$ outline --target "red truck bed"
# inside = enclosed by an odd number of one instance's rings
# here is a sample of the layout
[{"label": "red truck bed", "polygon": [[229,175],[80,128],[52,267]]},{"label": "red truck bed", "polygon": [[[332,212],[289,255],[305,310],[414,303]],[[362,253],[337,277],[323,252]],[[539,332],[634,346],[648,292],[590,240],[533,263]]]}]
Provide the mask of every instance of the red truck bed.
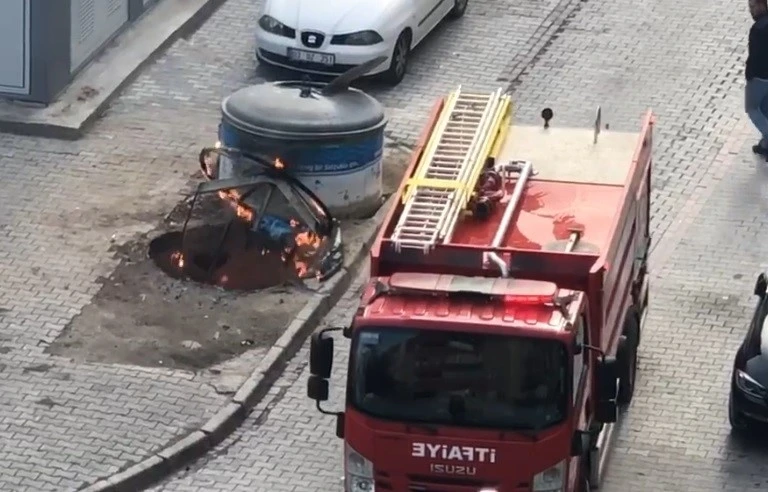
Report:
[{"label": "red truck bed", "polygon": [[[639,132],[600,132],[596,143],[594,129],[584,129],[510,125],[493,155],[496,162],[531,161],[536,174],[529,178],[500,247],[491,248],[492,238],[498,229],[505,206],[503,200],[487,220],[478,220],[470,215],[459,218],[450,241],[439,241],[427,251],[421,248],[399,246],[392,237],[405,206],[401,198],[390,210],[371,252],[371,277],[388,277],[397,272],[434,273],[470,276],[499,277],[500,271],[496,264],[490,263],[488,253],[493,252],[502,258],[512,278],[553,282],[561,288],[589,293],[593,325],[604,349],[613,350],[622,322],[618,317],[625,316],[626,304],[630,299],[627,287],[638,275],[636,259],[645,257],[650,235],[648,229],[653,115],[650,111],[644,116]],[[437,104],[398,192],[400,198],[405,196],[409,179],[413,176],[442,109],[442,101]],[[582,231],[576,247],[566,252],[569,236],[574,228]],[[515,184],[513,180],[506,185],[507,200]]]},{"label": "red truck bed", "polygon": [[[618,230],[620,225],[634,224],[637,220],[626,216],[637,214],[641,226],[647,227],[647,198],[639,211],[636,206],[637,198],[649,190],[652,116],[649,111],[644,118],[639,132],[601,132],[596,144],[592,129],[552,128],[512,125],[496,157],[497,161],[527,160],[532,162],[536,174],[530,178],[502,245],[492,250],[510,262],[512,276],[556,282],[566,288],[586,291],[590,272],[612,257],[625,232]],[[499,270],[485,261],[484,253],[489,252],[492,238],[499,226],[506,202],[502,201],[488,220],[480,221],[470,217],[460,218],[450,243],[439,243],[428,253],[416,248],[397,248],[391,237],[404,205],[398,201],[388,215],[371,252],[371,276],[385,276],[401,271],[497,276]],[[398,193],[402,196],[408,179],[412,176],[441,108],[439,103],[424,133]],[[572,228],[582,229],[582,235],[575,250],[567,253],[562,251]],[[511,192],[515,181],[507,184],[507,191]]]}]

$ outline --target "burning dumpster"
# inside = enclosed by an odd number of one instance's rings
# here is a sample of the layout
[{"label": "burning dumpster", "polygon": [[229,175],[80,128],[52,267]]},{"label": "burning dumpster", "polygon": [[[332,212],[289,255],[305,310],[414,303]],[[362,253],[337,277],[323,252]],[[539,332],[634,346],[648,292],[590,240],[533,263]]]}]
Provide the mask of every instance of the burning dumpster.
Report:
[{"label": "burning dumpster", "polygon": [[[207,181],[199,185],[186,215],[182,231],[161,236],[150,244],[150,254],[159,266],[169,274],[239,290],[255,289],[306,278],[327,279],[342,267],[343,259],[341,233],[336,216],[347,218],[366,218],[377,210],[382,200],[382,167],[384,130],[387,122],[382,105],[363,92],[348,87],[352,81],[384,60],[378,58],[352,69],[326,85],[309,82],[276,82],[246,87],[223,99],[218,142],[200,152],[199,165]],[[218,227],[205,223],[218,222]]]},{"label": "burning dumpster", "polygon": [[[222,146],[265,155],[282,163],[287,171],[312,190],[337,218],[363,218],[371,215],[381,205],[382,189],[382,166],[384,131],[387,122],[382,105],[362,91],[345,87],[339,90],[326,90],[330,86],[309,82],[276,82],[256,85],[244,88],[225,98],[222,104],[222,118],[219,130],[219,141]],[[253,171],[243,167],[242,163],[222,157],[219,162],[219,178],[245,177]]]},{"label": "burning dumpster", "polygon": [[233,149],[215,148],[206,150],[206,156],[224,156],[237,166],[250,169],[250,176],[214,179],[200,184],[192,198],[181,231],[164,234],[150,243],[150,254],[158,265],[169,274],[236,290],[251,290],[308,278],[327,279],[342,266],[343,255],[339,223],[315,194],[287,172],[279,161],[269,161],[261,156],[249,155]]}]

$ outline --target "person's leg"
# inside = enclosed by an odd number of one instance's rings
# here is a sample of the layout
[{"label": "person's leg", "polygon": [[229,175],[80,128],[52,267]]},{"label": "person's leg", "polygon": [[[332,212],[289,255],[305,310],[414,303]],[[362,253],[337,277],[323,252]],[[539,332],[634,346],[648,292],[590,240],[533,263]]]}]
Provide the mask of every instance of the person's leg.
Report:
[{"label": "person's leg", "polygon": [[764,109],[768,107],[768,81],[758,79],[754,79],[747,82],[745,89],[745,109],[751,121],[761,135],[761,139],[759,143],[753,147],[753,151],[760,154],[768,156],[768,112]]},{"label": "person's leg", "polygon": [[[768,119],[768,89],[759,106],[761,112],[766,119]],[[761,147],[768,148],[768,140],[766,137],[762,137],[760,143]]]}]

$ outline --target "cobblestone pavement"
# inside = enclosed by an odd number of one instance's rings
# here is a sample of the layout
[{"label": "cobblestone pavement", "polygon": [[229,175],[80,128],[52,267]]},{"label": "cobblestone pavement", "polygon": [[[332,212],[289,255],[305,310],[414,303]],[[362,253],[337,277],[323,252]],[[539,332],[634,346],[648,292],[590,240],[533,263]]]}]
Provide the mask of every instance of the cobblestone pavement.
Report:
[{"label": "cobblestone pavement", "polygon": [[[731,359],[744,333],[753,301],[750,297],[755,274],[767,264],[762,256],[768,176],[762,164],[755,164],[748,148],[753,137],[742,116],[742,66],[748,19],[743,7],[728,3],[670,0],[641,4],[627,0],[548,3],[552,10],[521,7],[493,40],[524,32],[529,40],[505,51],[486,38],[492,19],[502,17],[514,7],[475,0],[459,29],[466,33],[455,46],[444,49],[428,47],[423,56],[439,54],[444,57],[420,61],[420,66],[441,65],[445,78],[438,82],[417,72],[405,84],[416,92],[401,103],[393,101],[396,90],[380,96],[404,124],[393,131],[393,137],[410,139],[430,104],[417,94],[436,94],[459,82],[490,89],[503,80],[515,91],[519,119],[532,122],[546,105],[555,109],[555,123],[590,124],[598,103],[612,128],[636,128],[643,110],[651,105],[657,114],[654,226],[657,242],[651,312],[641,348],[641,366],[635,400],[619,430],[603,490],[612,492],[768,490],[768,446],[737,441],[729,436],[725,407]],[[341,444],[334,434],[334,418],[318,414],[305,396],[307,349],[299,353],[270,393],[241,429],[211,454],[152,490],[159,492],[206,491],[270,491],[341,490]],[[479,71],[469,74],[461,62],[471,49],[483,54],[494,77],[477,81]],[[343,324],[351,318],[357,294],[354,289],[326,320],[329,325]],[[346,345],[337,343],[333,401],[341,403]]]},{"label": "cobblestone pavement", "polygon": [[[229,0],[197,33],[178,42],[129,87],[85,138],[75,143],[0,134],[0,188],[0,279],[0,393],[0,458],[4,465],[0,478],[0,491],[72,490],[140,460],[213,414],[226,397],[217,394],[202,375],[173,370],[78,362],[45,353],[75,315],[89,302],[118,263],[109,248],[151,229],[174,206],[194,169],[198,146],[214,140],[220,98],[245,84],[256,82],[275,73],[254,69],[252,33],[259,1]],[[444,24],[415,54],[408,79],[397,89],[372,88],[390,111],[389,138],[409,143],[419,131],[435,98],[462,81],[482,90],[508,84],[513,73],[540,49],[557,23],[577,3],[552,0],[475,0],[464,20]],[[306,407],[304,400],[295,404],[292,413]]]}]

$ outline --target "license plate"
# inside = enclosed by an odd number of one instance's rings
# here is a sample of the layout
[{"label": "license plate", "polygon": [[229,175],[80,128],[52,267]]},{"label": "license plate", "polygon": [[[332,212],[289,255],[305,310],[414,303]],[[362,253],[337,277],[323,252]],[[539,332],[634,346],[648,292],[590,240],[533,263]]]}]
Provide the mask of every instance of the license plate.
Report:
[{"label": "license plate", "polygon": [[331,66],[335,64],[335,56],[332,54],[328,54],[309,51],[288,48],[288,58],[293,61],[316,63]]}]

